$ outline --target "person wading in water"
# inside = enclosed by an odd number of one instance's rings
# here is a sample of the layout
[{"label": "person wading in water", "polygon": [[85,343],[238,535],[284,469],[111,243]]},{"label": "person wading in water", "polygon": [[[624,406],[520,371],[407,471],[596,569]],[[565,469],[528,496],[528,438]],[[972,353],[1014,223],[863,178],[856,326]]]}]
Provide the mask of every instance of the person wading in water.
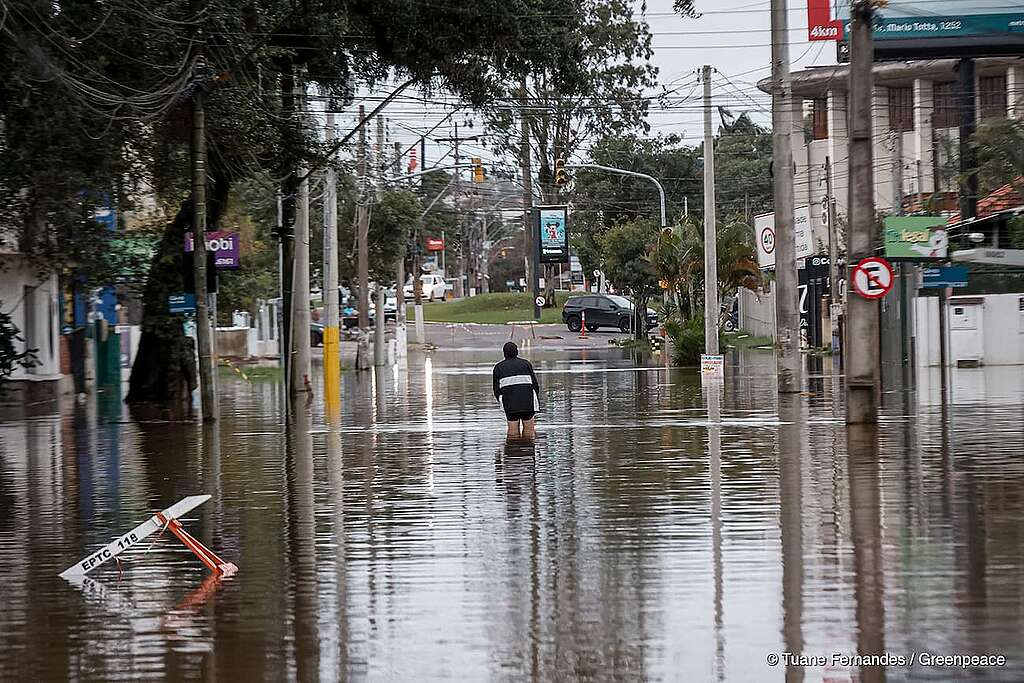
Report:
[{"label": "person wading in water", "polygon": [[507,437],[518,438],[532,439],[535,435],[535,414],[540,410],[539,399],[539,385],[531,363],[518,357],[519,350],[516,344],[510,341],[503,346],[504,360],[496,364],[493,371],[493,393],[505,412],[508,424]]}]

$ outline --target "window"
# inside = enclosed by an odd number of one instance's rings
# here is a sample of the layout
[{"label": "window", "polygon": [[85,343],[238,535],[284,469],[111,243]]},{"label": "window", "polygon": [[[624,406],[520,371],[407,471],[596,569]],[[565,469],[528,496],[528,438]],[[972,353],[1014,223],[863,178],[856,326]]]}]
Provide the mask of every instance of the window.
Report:
[{"label": "window", "polygon": [[956,82],[949,81],[947,82],[937,82],[933,84],[933,104],[934,108],[933,123],[933,128],[951,128],[959,126],[959,117],[957,100],[958,90]]},{"label": "window", "polygon": [[826,98],[815,98],[812,102],[812,139],[819,140],[827,139],[829,135],[828,124],[828,107]]},{"label": "window", "polygon": [[1007,117],[1007,85],[1006,74],[1001,75],[982,77],[979,80],[978,96],[981,119],[1002,118]]},{"label": "window", "polygon": [[914,99],[912,87],[889,87],[888,92],[889,126],[892,131],[910,131],[914,129],[913,110]]}]

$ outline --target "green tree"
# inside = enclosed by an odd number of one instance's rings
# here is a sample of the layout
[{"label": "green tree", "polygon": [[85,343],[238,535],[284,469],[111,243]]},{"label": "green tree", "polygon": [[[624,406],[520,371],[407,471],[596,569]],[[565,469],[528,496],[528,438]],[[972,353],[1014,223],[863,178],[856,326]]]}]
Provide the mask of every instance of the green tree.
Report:
[{"label": "green tree", "polygon": [[[659,278],[668,282],[687,318],[692,317],[703,309],[704,273],[704,228],[702,222],[692,218],[663,233],[651,257],[654,270]],[[751,228],[739,216],[717,223],[718,298],[724,310],[715,313],[721,318],[728,309],[725,305],[742,286],[755,291],[763,282],[757,261]]]},{"label": "green tree", "polygon": [[992,192],[1007,184],[1012,185],[1019,197],[1024,198],[1024,122],[1014,119],[996,119],[980,124],[971,142],[977,151],[979,167],[979,188],[983,196]]},{"label": "green tree", "polygon": [[[191,94],[202,87],[206,109],[208,157],[208,223],[216,226],[226,209],[233,185],[265,171],[283,180],[286,226],[292,220],[299,162],[315,167],[324,160],[324,146],[297,113],[296,93],[307,84],[334,101],[349,101],[356,83],[382,84],[391,75],[424,88],[443,88],[478,106],[494,99],[542,62],[549,69],[552,45],[560,45],[586,25],[585,5],[566,6],[564,0],[538,0],[529,5],[530,21],[523,21],[525,5],[491,0],[466,3],[426,3],[401,0],[355,3],[325,0],[285,3],[269,0],[211,0],[197,12],[193,0],[168,0],[154,10],[131,0],[110,0],[101,7],[88,0],[65,0],[56,5],[32,0],[18,0],[4,4],[0,46],[0,119],[4,123],[0,159],[0,206],[42,252],[76,254],[73,244],[63,244],[52,235],[89,246],[97,242],[89,232],[93,210],[103,193],[116,197],[120,209],[130,208],[131,198],[154,192],[164,208],[159,249],[152,262],[145,291],[143,329],[127,399],[138,414],[178,419],[189,414],[192,354],[179,321],[167,313],[167,295],[181,289],[183,233],[191,227],[189,152]],[[563,80],[557,64],[548,70],[554,79]]]},{"label": "green tree", "polygon": [[636,219],[622,222],[609,228],[598,240],[602,253],[605,274],[615,287],[633,296],[635,316],[634,325],[635,337],[638,341],[646,337],[646,313],[648,301],[659,292],[659,283],[650,256],[656,244],[660,229],[657,221],[646,219]]},{"label": "green tree", "polygon": [[[605,137],[638,129],[647,130],[646,115],[650,98],[644,94],[656,84],[657,69],[650,62],[652,52],[650,28],[643,18],[635,16],[632,5],[618,0],[569,0],[568,5],[585,20],[559,36],[548,47],[546,58],[535,62],[518,84],[509,85],[506,99],[486,110],[489,134],[498,151],[511,156],[521,165],[521,122],[525,118],[537,184],[535,190],[543,204],[565,202],[572,196],[571,188],[557,188],[554,184],[554,163],[556,159],[570,159],[580,152],[584,144]],[[546,268],[546,306],[555,306],[553,269]],[[684,12],[692,3],[682,0],[677,5]]]}]

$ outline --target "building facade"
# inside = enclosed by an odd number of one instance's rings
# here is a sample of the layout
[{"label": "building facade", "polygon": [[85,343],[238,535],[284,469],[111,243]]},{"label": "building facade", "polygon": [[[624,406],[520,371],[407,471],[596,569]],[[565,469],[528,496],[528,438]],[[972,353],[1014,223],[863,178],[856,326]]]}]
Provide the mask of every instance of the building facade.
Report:
[{"label": "building facade", "polygon": [[[928,206],[930,210],[945,214],[955,211],[958,187],[959,101],[955,59],[877,63],[874,69],[875,85],[872,97],[874,192],[876,210],[885,213]],[[792,74],[793,109],[797,116],[793,140],[795,206],[812,206],[812,216],[821,216],[827,189],[826,168],[831,165],[834,199],[839,217],[846,216],[849,199],[848,64],[806,69]],[[1024,58],[987,58],[976,60],[976,121],[1000,118],[1024,118]],[[815,241],[827,245],[827,229],[822,221],[814,221]],[[760,90],[771,92],[771,80],[765,79],[759,83]]]}]

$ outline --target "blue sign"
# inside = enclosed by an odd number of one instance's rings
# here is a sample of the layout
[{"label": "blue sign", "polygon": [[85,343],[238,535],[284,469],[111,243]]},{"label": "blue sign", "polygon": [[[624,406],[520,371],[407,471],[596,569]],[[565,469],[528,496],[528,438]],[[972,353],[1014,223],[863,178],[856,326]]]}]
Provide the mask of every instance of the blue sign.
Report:
[{"label": "blue sign", "polygon": [[185,293],[183,294],[175,294],[168,297],[169,312],[172,314],[195,312],[195,297],[194,293]]},{"label": "blue sign", "polygon": [[948,288],[964,288],[968,286],[968,270],[966,266],[947,266],[949,267],[927,268],[922,271],[923,278],[922,283],[922,288],[935,288],[939,289]]}]

